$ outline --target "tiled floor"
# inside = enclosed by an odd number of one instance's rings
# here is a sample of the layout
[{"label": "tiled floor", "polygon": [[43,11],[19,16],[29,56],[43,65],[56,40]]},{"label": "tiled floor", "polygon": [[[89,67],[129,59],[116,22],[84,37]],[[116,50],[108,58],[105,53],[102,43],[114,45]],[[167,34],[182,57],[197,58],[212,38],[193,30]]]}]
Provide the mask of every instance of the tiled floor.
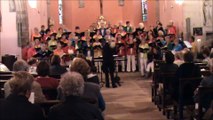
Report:
[{"label": "tiled floor", "polygon": [[158,110],[155,105],[151,102],[151,80],[142,80],[139,73],[119,73],[120,78],[121,76],[121,81],[123,81],[122,86],[117,88],[107,88],[103,87],[102,89],[102,93],[105,99],[106,103],[105,119],[108,120],[166,120],[166,117],[162,115],[162,113],[158,111]]}]

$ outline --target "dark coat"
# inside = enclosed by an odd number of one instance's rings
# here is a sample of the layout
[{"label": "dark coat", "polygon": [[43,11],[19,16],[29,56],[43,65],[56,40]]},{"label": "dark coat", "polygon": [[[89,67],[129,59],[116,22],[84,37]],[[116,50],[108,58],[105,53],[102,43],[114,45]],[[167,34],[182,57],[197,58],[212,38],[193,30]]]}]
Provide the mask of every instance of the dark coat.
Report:
[{"label": "dark coat", "polygon": [[103,120],[103,118],[100,111],[99,112],[98,108],[97,108],[81,99],[79,96],[70,96],[66,98],[65,102],[62,103],[57,105],[53,106],[50,110],[48,117],[49,120]]},{"label": "dark coat", "polygon": [[58,65],[53,65],[51,66],[50,67],[50,75],[61,75],[65,73],[66,71],[67,73],[66,67]]},{"label": "dark coat", "polygon": [[103,48],[103,72],[106,72],[107,70],[114,71],[114,66],[115,66],[113,54],[115,53],[115,50],[113,49],[109,46],[109,43],[105,44],[105,46]]},{"label": "dark coat", "polygon": [[1,101],[0,102],[0,120],[44,120],[44,116],[42,111],[40,107],[30,103],[26,97],[24,96],[10,94],[7,98]]},{"label": "dark coat", "polygon": [[[179,84],[179,79],[182,78],[200,77],[201,77],[200,68],[196,65],[193,63],[185,63],[181,64],[176,73],[176,77],[178,78],[174,79],[173,84],[173,95],[174,99],[178,100],[176,99],[178,99],[179,87],[180,87]],[[191,92],[192,91],[194,91],[190,89],[190,86],[186,87],[188,88],[183,88],[185,89],[183,90],[188,92],[185,92],[183,96],[185,96],[185,97],[187,100],[186,96],[187,97],[193,96]],[[188,90],[185,90],[186,89]]]}]

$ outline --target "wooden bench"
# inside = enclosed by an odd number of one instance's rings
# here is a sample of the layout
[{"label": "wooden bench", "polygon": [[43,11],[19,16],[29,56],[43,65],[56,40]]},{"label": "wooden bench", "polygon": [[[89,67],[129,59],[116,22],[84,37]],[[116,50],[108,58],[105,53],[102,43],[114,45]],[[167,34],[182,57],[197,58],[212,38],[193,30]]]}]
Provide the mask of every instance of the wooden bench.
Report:
[{"label": "wooden bench", "polygon": [[201,110],[204,108],[207,110],[210,106],[211,108],[211,103],[213,100],[213,87],[204,87],[200,86],[198,89],[198,105],[197,112],[198,110],[197,116],[197,120],[202,120],[204,114],[206,114]]},{"label": "wooden bench", "polygon": [[165,62],[166,61],[158,60],[154,60],[154,70],[152,82],[151,89],[152,93],[151,91],[152,95],[152,103],[153,101],[156,105],[156,98],[158,85],[159,77],[160,68],[160,64]]},{"label": "wooden bench", "polygon": [[[194,92],[198,87],[199,86],[202,79],[201,77],[193,77],[189,78],[180,78],[179,81],[179,87],[178,96],[178,100],[174,100],[173,105],[174,103],[174,115],[177,115],[177,111],[179,113],[178,116],[179,120],[183,120],[184,118],[183,114],[184,108],[184,106],[194,105],[195,104],[194,99]],[[184,94],[187,93],[189,94]]]},{"label": "wooden bench", "polygon": [[163,111],[163,115],[165,115],[167,112],[167,118],[169,118],[170,114],[168,113],[171,113],[166,111],[169,109],[167,109],[169,105],[172,105],[172,101],[171,96],[172,92],[171,94],[172,82],[175,78],[176,80],[176,72],[168,72],[166,73],[160,73],[161,79],[162,79],[163,87],[162,92],[160,96],[161,96],[160,99]]}]

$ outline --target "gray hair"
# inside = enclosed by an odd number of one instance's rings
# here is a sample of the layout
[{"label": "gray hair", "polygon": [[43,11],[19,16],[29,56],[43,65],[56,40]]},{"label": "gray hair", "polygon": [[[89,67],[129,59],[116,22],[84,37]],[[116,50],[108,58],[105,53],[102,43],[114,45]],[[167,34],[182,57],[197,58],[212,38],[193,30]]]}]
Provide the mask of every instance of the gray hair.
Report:
[{"label": "gray hair", "polygon": [[20,72],[15,72],[13,76],[9,81],[9,84],[11,88],[11,93],[16,94],[26,94],[27,90],[29,90],[30,91],[32,87],[32,84],[34,80],[34,77],[32,75],[25,71],[18,71]]},{"label": "gray hair", "polygon": [[59,85],[59,87],[62,91],[63,95],[68,96],[72,95],[75,96],[81,96],[83,94],[84,88],[84,80],[81,74],[80,74],[76,72],[68,72],[64,74],[61,79]]},{"label": "gray hair", "polygon": [[28,71],[29,67],[29,65],[23,60],[17,60],[13,65],[13,71],[17,72],[18,71]]}]

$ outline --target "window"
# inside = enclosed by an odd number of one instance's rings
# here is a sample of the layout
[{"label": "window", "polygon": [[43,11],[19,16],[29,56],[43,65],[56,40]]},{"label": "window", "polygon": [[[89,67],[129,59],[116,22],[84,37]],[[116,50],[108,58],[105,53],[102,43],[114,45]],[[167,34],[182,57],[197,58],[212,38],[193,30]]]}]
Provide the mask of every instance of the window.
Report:
[{"label": "window", "polygon": [[147,6],[148,6],[147,4],[147,0],[142,0],[141,5],[142,3],[142,19],[143,21],[147,21],[147,17],[148,11],[146,10],[148,10]]},{"label": "window", "polygon": [[62,0],[58,0],[58,5],[59,19],[59,24],[63,24],[63,4]]}]

